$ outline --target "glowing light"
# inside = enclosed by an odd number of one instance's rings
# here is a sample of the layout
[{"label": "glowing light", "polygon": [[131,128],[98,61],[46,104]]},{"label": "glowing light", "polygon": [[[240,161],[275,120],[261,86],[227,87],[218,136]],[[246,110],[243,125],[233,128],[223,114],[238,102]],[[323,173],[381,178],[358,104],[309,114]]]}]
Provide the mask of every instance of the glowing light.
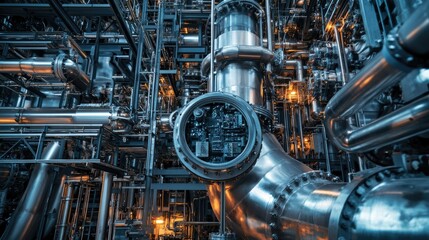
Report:
[{"label": "glowing light", "polygon": [[164,224],[164,219],[162,218],[158,218],[156,219],[155,220],[155,224],[159,225]]}]

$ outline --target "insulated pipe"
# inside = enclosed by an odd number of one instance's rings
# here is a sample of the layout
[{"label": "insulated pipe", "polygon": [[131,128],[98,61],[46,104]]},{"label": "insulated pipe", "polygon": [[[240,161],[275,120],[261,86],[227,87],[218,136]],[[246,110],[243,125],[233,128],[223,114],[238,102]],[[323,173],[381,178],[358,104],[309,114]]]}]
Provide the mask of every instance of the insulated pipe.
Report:
[{"label": "insulated pipe", "polygon": [[[43,163],[39,164],[36,164],[28,184],[27,188],[22,197],[15,212],[6,229],[1,239],[6,240],[12,239],[17,240],[22,240],[33,239],[39,230],[40,222],[43,216],[46,203],[46,198],[49,197],[49,193],[53,185],[54,173],[53,167],[48,164]],[[40,159],[48,160],[58,158],[58,154],[60,153],[61,145],[57,140],[48,144],[45,148]]]},{"label": "insulated pipe", "polygon": [[12,60],[0,60],[0,73],[17,73],[28,74],[34,76],[48,76],[55,77],[59,79],[64,82],[70,82],[74,85],[81,90],[85,90],[87,87],[90,81],[89,77],[81,70],[78,64],[69,59],[69,57],[63,54],[59,54],[56,58],[40,57],[36,57],[24,59]]},{"label": "insulated pipe", "polygon": [[[396,113],[394,112],[371,124],[358,129],[352,129],[346,119],[354,114],[383,91],[397,83],[409,72],[413,69],[407,65],[414,62],[416,58],[423,56],[429,53],[429,47],[424,43],[429,41],[429,15],[426,10],[429,9],[429,1],[425,1],[413,14],[397,31],[387,37],[387,41],[382,51],[378,54],[346,85],[331,99],[325,109],[325,126],[329,137],[337,147],[345,151],[352,152],[363,152],[408,138],[415,135],[417,129],[420,133],[424,131],[415,127],[419,122],[414,122],[414,118],[422,122],[427,120],[426,114],[427,109],[424,103],[416,103]],[[372,133],[383,132],[383,139]],[[382,131],[389,129],[389,135]],[[396,32],[398,35],[398,40],[394,36]],[[400,136],[390,133],[396,133],[399,132]],[[400,60],[402,56],[405,60]],[[405,120],[408,115],[409,120]],[[388,125],[394,123],[396,125]]]},{"label": "insulated pipe", "polygon": [[99,210],[97,224],[96,236],[95,240],[104,240],[108,223],[108,218],[110,201],[112,185],[113,181],[113,177],[112,173],[104,172],[103,173],[102,188],[100,198]]}]

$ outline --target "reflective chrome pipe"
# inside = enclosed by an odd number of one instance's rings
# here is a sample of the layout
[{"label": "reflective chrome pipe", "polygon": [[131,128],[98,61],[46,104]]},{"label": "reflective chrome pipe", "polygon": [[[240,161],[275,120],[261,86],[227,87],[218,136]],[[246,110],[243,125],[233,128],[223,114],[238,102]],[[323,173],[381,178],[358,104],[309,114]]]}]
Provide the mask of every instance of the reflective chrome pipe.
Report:
[{"label": "reflective chrome pipe", "polygon": [[297,81],[302,82],[304,81],[303,74],[303,70],[302,61],[298,59],[294,59],[296,60],[285,60],[284,63],[287,66],[293,66],[295,68],[296,74],[296,79]]},{"label": "reflective chrome pipe", "polygon": [[[227,226],[242,239],[381,239],[392,238],[399,230],[402,237],[408,230],[403,227],[416,228],[409,230],[412,236],[417,239],[423,239],[428,236],[429,218],[427,214],[429,206],[425,202],[429,194],[425,177],[417,181],[407,178],[407,174],[395,168],[379,168],[364,171],[350,183],[337,183],[335,178],[328,173],[313,171],[308,167],[287,155],[272,134],[266,133],[263,136],[262,149],[256,164],[248,174],[227,185],[226,196],[227,202],[226,211]],[[392,57],[386,48],[364,69],[350,82],[346,85],[335,101],[331,101],[327,116],[343,119],[366,104],[363,100],[376,96],[379,91],[395,84],[409,68]],[[248,64],[247,70],[254,75],[257,70],[251,70],[253,66],[247,62],[236,63],[232,61],[222,69],[218,70],[217,79],[223,80],[225,87],[229,82],[233,86],[239,74],[226,74],[222,78],[222,71],[236,72],[241,71],[245,72],[243,65]],[[428,122],[426,106],[429,101],[425,96],[404,109],[404,117],[410,114],[421,123]],[[212,207],[218,218],[220,210],[219,186],[214,184],[207,187]],[[250,88],[242,93],[233,90],[216,86],[213,90],[233,92],[247,100],[258,92]],[[383,195],[382,203],[374,200],[379,194]],[[416,206],[417,206],[417,217],[411,213]],[[382,231],[370,230],[374,228],[380,230],[380,226],[386,226]],[[419,193],[410,198],[406,196],[413,193]],[[396,207],[388,207],[391,200]],[[263,98],[261,93],[253,99]],[[362,89],[357,95],[355,89]],[[371,222],[360,226],[361,222]],[[362,199],[370,199],[368,203]],[[417,114],[413,112],[424,110]]]},{"label": "reflective chrome pipe", "polygon": [[[42,163],[43,164],[37,164],[34,169],[25,192],[22,197],[14,214],[9,222],[5,231],[1,238],[3,240],[7,240],[11,239],[18,240],[22,240],[33,239],[39,230],[40,222],[42,219],[43,211],[45,208],[47,198],[54,182],[54,171],[50,165]],[[60,153],[61,146],[59,142],[55,141],[47,145],[44,150],[41,158],[46,160],[58,158],[58,154]]]},{"label": "reflective chrome pipe", "polygon": [[[227,203],[227,226],[243,239],[391,239],[397,234],[404,237],[409,235],[416,239],[427,239],[429,228],[429,205],[425,204],[429,196],[426,177],[409,175],[399,168],[377,168],[368,170],[356,175],[351,183],[336,182],[339,180],[328,173],[313,171],[304,164],[293,159],[285,153],[273,135],[266,133],[263,137],[263,145],[259,159],[249,174],[228,185],[226,193]],[[211,204],[215,213],[219,216],[219,186],[213,183],[208,189]]]},{"label": "reflective chrome pipe", "polygon": [[[426,10],[429,9],[429,1],[425,1],[400,28],[388,36],[383,50],[378,54],[347,84],[330,100],[325,110],[325,126],[329,137],[337,147],[345,151],[352,152],[363,152],[368,151],[387,143],[393,143],[415,135],[415,129],[412,125],[417,125],[413,120],[416,115],[415,111],[421,111],[415,108],[423,107],[422,111],[427,111],[424,106],[410,106],[396,113],[398,114],[393,113],[374,123],[356,130],[351,128],[346,119],[354,114],[383,91],[397,83],[409,72],[414,68],[410,67],[417,63],[419,57],[429,53],[429,49],[425,43],[429,41],[429,15]],[[389,133],[400,132],[401,134],[400,138],[394,134],[383,134],[384,139],[380,139],[373,133],[380,132],[390,128]],[[409,121],[401,121],[406,111],[410,117]],[[402,124],[390,125],[395,122]]]},{"label": "reflective chrome pipe", "polygon": [[104,172],[103,175],[102,186],[100,198],[99,210],[97,224],[96,236],[95,240],[104,240],[105,238],[108,222],[109,207],[110,203],[111,192],[113,181],[113,175],[112,173]]},{"label": "reflective chrome pipe", "polygon": [[[272,134],[265,133],[263,137],[263,146],[258,161],[250,173],[237,181],[228,185],[226,194],[227,200],[227,223],[242,239],[314,239],[318,237],[327,238],[328,234],[329,218],[336,199],[340,193],[340,188],[346,183],[334,183],[335,178],[329,174],[311,170],[309,167],[287,155]],[[214,212],[219,214],[219,185],[210,185],[209,190],[209,195]]]},{"label": "reflective chrome pipe", "polygon": [[62,199],[63,203],[62,205],[61,214],[62,214],[58,224],[56,227],[56,235],[55,237],[61,240],[66,239],[68,230],[68,221],[71,208],[73,193],[73,184],[69,182],[66,189],[63,193],[63,197]]},{"label": "reflective chrome pipe", "polygon": [[58,174],[54,180],[54,185],[53,187],[51,196],[49,200],[46,219],[43,231],[43,239],[48,239],[50,235],[53,231],[55,227],[57,220],[58,215],[60,211],[61,200],[64,189],[64,185],[66,176],[61,174]]},{"label": "reflective chrome pipe", "polygon": [[[262,46],[261,40],[264,36],[260,36],[260,27],[264,13],[260,5],[252,0],[238,1],[224,1],[216,6],[216,26],[214,30],[214,40],[215,58],[217,62],[216,71],[216,76],[210,82],[208,87],[211,92],[219,91],[231,93],[240,97],[252,104],[260,106],[264,106],[262,84],[262,69],[259,63],[267,63],[271,61],[273,57],[273,53]],[[207,75],[210,55],[205,58],[202,64],[202,71],[203,75]]]},{"label": "reflective chrome pipe", "polygon": [[24,124],[107,124],[115,120],[125,120],[129,119],[129,114],[119,108],[105,107],[92,108],[80,107],[76,109],[41,108],[32,108],[28,109],[16,108],[0,108],[0,124],[15,124],[19,123]]},{"label": "reflective chrome pipe", "polygon": [[35,57],[26,59],[12,60],[4,60],[0,61],[0,73],[21,73],[28,74],[34,76],[50,76],[55,77],[64,82],[70,82],[74,85],[81,90],[85,90],[87,87],[90,81],[89,77],[81,70],[77,63],[74,62],[70,59],[64,54],[60,54],[55,58],[39,57]]}]

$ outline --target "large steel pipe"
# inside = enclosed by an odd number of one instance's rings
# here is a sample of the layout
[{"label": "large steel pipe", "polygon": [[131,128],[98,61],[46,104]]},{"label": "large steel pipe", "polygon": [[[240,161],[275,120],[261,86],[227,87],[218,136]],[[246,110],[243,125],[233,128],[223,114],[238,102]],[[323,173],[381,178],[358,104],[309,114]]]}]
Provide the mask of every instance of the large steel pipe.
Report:
[{"label": "large steel pipe", "polygon": [[[226,193],[227,203],[227,225],[243,239],[306,239],[327,238],[328,232],[330,215],[337,197],[340,195],[340,189],[346,183],[335,183],[337,179],[330,174],[314,171],[302,163],[288,156],[272,134],[266,133],[263,137],[262,149],[258,161],[250,173],[237,181],[228,185]],[[219,214],[219,185],[210,185],[208,189],[211,203],[215,213]]]},{"label": "large steel pipe", "polygon": [[81,90],[85,90],[87,87],[90,81],[89,77],[81,70],[77,63],[74,62],[65,55],[60,53],[56,58],[42,57],[35,57],[26,59],[12,60],[4,60],[0,61],[0,73],[19,73],[28,74],[34,76],[50,76],[55,77],[59,79],[64,82],[70,82],[74,85]]},{"label": "large steel pipe", "polygon": [[[415,135],[415,127],[411,126],[418,124],[413,121],[418,111],[426,112],[424,105],[410,106],[396,114],[391,114],[378,121],[377,123],[371,124],[359,129],[355,129],[350,126],[347,118],[353,115],[369,102],[388,88],[399,82],[405,75],[413,69],[408,65],[416,61],[417,58],[428,54],[427,44],[422,44],[429,41],[429,15],[426,10],[429,9],[429,1],[426,1],[399,29],[387,37],[386,43],[382,51],[378,54],[347,84],[330,100],[325,110],[325,126],[329,137],[337,147],[345,151],[352,152],[365,152],[384,145],[393,143]],[[404,112],[408,112],[409,121],[403,121],[403,117]],[[402,133],[399,138],[396,134],[389,134],[397,131]],[[373,133],[379,133],[383,132],[383,139]],[[388,133],[382,131],[390,128]],[[395,39],[396,32],[398,36]],[[417,115],[421,116],[422,112]],[[398,122],[398,118],[402,119]],[[426,121],[425,117],[422,121]]]},{"label": "large steel pipe", "polygon": [[[43,163],[35,165],[35,166],[26,190],[23,195],[14,214],[11,219],[1,239],[6,240],[14,239],[15,240],[22,240],[33,239],[39,230],[40,222],[43,216],[43,211],[47,202],[46,200],[48,197],[54,182],[53,180],[55,175],[52,167],[48,164]],[[58,154],[60,153],[61,146],[59,142],[55,141],[48,144],[42,154],[41,158],[46,160],[58,158]]]},{"label": "large steel pipe", "polygon": [[[350,183],[337,183],[335,178],[328,174],[312,170],[303,164],[293,159],[285,153],[273,135],[266,132],[263,136],[262,149],[257,162],[251,171],[237,181],[229,183],[226,188],[226,218],[228,227],[239,235],[240,239],[393,239],[397,236],[406,236],[408,231],[415,239],[428,238],[429,218],[427,214],[429,207],[425,202],[428,197],[427,177],[416,180],[397,168],[381,168],[368,170],[359,175]],[[337,98],[331,102],[326,114],[336,121],[345,118],[366,104],[363,99],[375,97],[379,92],[378,88],[384,89],[396,83],[408,68],[384,50],[345,87]],[[405,112],[401,118],[405,121],[406,116],[411,116],[422,124],[426,121],[428,99],[425,97],[401,110]],[[214,211],[219,218],[220,212],[220,187],[215,184],[208,187],[209,196]],[[381,125],[398,124],[395,122],[381,123]],[[234,83],[230,76],[223,77]],[[390,200],[395,207],[389,207]],[[359,226],[364,221],[372,224],[363,224]],[[422,9],[427,9],[427,2]],[[357,88],[360,94],[355,94]],[[243,96],[249,95],[248,91]]]},{"label": "large steel pipe", "polygon": [[[227,218],[227,226],[243,239],[377,239],[397,239],[393,236],[413,236],[413,239],[426,239],[428,235],[429,223],[429,206],[425,203],[429,196],[428,186],[426,177],[410,175],[397,167],[371,169],[357,174],[351,183],[337,182],[338,179],[329,174],[318,171],[313,171],[302,163],[293,159],[285,153],[273,135],[266,133],[263,137],[263,144],[260,157],[251,172],[237,181],[229,184],[226,193],[227,204],[226,208]],[[209,196],[215,214],[219,217],[220,201],[219,197],[220,187],[215,184],[208,187]]]},{"label": "large steel pipe", "polygon": [[[254,105],[263,106],[264,103],[262,95],[263,91],[262,84],[263,73],[260,63],[268,63],[273,59],[273,55],[271,51],[263,48],[261,39],[263,38],[261,29],[262,19],[264,13],[260,5],[252,0],[234,1],[222,1],[216,8],[216,25],[213,36],[214,57],[217,63],[216,70],[216,76],[209,81],[209,91],[218,91],[231,93],[240,97]],[[208,65],[211,55],[208,55],[202,64],[202,69],[203,75],[206,75],[209,69]]]},{"label": "large steel pipe", "polygon": [[118,120],[122,120],[126,122],[129,120],[129,115],[125,110],[118,108],[106,107],[92,108],[80,107],[76,109],[41,108],[32,108],[28,109],[14,108],[4,108],[0,109],[0,124],[18,124],[16,123],[25,124],[108,124],[112,121]]}]

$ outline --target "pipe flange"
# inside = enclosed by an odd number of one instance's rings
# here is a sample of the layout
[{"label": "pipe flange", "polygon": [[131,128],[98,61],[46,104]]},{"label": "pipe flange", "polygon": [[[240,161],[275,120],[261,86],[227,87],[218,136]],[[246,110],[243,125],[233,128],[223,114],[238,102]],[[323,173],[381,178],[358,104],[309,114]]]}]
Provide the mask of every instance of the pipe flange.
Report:
[{"label": "pipe flange", "polygon": [[237,178],[250,170],[255,163],[262,147],[262,131],[258,117],[249,104],[239,97],[229,93],[217,92],[213,92],[201,96],[191,101],[181,110],[176,119],[173,134],[174,143],[176,152],[183,166],[196,176],[209,182],[232,180]]},{"label": "pipe flange", "polygon": [[390,55],[396,60],[405,65],[409,67],[421,68],[422,67],[429,67],[429,62],[427,58],[421,57],[410,53],[403,48],[400,43],[398,34],[394,34],[389,34],[387,35],[385,44]]},{"label": "pipe flange", "polygon": [[335,176],[330,173],[319,171],[311,171],[295,176],[280,193],[279,195],[273,202],[272,208],[267,219],[269,223],[271,234],[272,239],[277,240],[282,234],[282,230],[280,227],[280,222],[278,216],[280,216],[283,212],[289,197],[295,193],[304,186],[308,184],[314,183],[321,180],[325,180],[333,182],[338,182],[341,180],[336,176]]},{"label": "pipe flange", "polygon": [[405,175],[405,171],[401,168],[394,166],[393,167],[370,169],[354,176],[353,181],[344,187],[335,202],[329,221],[329,239],[351,239],[350,232],[355,226],[353,219],[353,217],[358,207],[365,195],[375,187],[387,180],[398,179]]},{"label": "pipe flange", "polygon": [[60,54],[55,58],[54,62],[53,67],[55,77],[56,77],[61,80],[61,81],[66,82],[67,80],[66,76],[64,75],[63,66],[64,60],[67,59],[66,55],[64,54]]},{"label": "pipe flange", "polygon": [[224,15],[231,11],[244,11],[251,14],[256,14],[257,17],[264,17],[265,14],[260,4],[252,0],[234,0],[230,1],[223,1],[219,4],[216,7],[216,11],[222,15]]}]

